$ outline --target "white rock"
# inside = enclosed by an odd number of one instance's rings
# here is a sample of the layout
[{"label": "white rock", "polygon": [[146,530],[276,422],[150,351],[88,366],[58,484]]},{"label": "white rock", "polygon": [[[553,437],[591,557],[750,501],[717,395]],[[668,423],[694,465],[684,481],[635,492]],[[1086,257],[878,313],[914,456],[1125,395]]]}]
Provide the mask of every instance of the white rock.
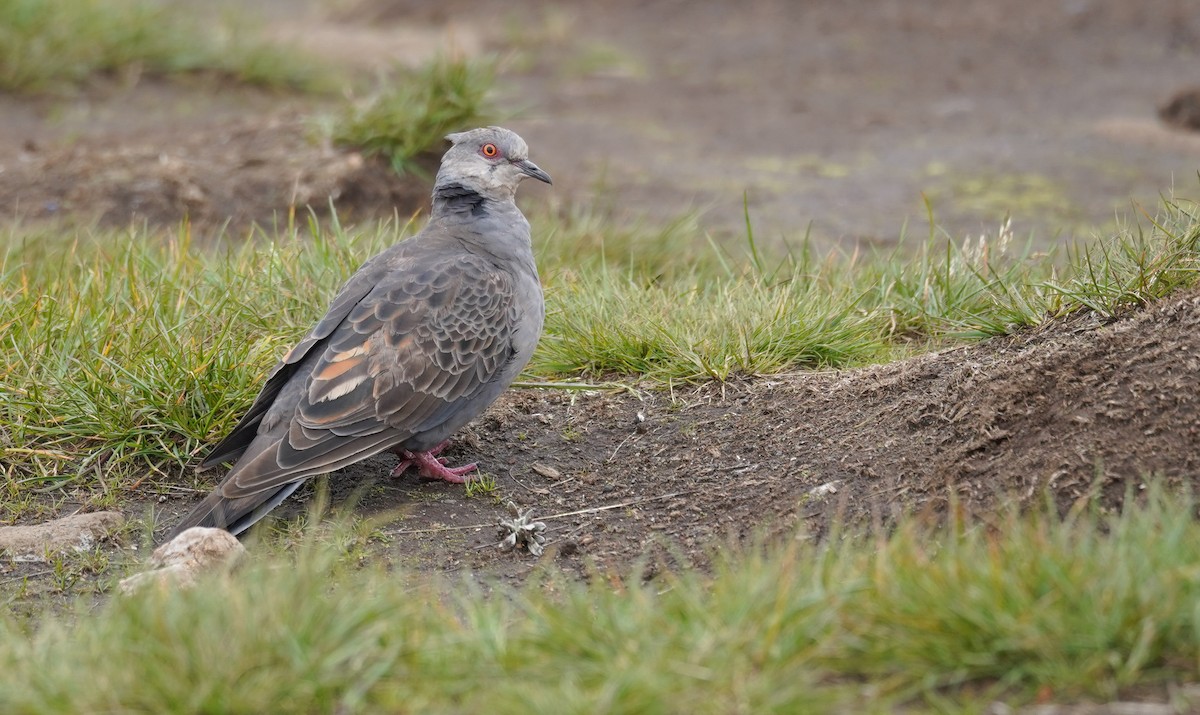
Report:
[{"label": "white rock", "polygon": [[182,588],[189,588],[195,584],[196,577],[195,573],[180,565],[175,565],[168,567],[160,568],[136,574],[121,580],[118,585],[119,591],[125,596],[139,591],[148,586],[153,585],[163,588],[169,587]]},{"label": "white rock", "polygon": [[810,489],[808,493],[813,499],[820,499],[838,492],[838,488],[842,480],[835,480]]},{"label": "white rock", "polygon": [[76,514],[35,525],[11,526],[0,527],[0,553],[15,562],[46,562],[49,555],[67,551],[80,552],[89,550],[105,539],[111,537],[124,523],[125,519],[122,513],[108,511]]},{"label": "white rock", "polygon": [[236,564],[247,553],[241,543],[227,531],[213,528],[193,527],[180,534],[173,540],[156,548],[148,562],[153,569],[124,579],[119,584],[120,591],[125,594],[133,593],[150,584],[166,587],[186,588],[194,585],[200,574]]},{"label": "white rock", "polygon": [[215,528],[193,527],[180,534],[173,540],[156,548],[149,561],[152,566],[159,567],[181,565],[189,569],[200,571],[238,559],[245,554],[245,549],[238,540],[227,531]]}]

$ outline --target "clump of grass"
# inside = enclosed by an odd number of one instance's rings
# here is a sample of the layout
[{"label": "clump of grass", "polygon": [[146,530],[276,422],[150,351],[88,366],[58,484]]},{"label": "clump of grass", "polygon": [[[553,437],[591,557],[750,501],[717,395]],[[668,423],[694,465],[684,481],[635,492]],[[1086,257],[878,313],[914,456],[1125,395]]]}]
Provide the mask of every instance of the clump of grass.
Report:
[{"label": "clump of grass", "polygon": [[181,5],[135,0],[0,0],[0,89],[19,92],[61,90],[77,86],[98,73],[132,72],[166,75],[210,70],[254,84],[308,88],[317,86],[323,77],[315,62],[259,39],[256,34],[245,30],[246,17],[227,17],[222,21],[204,20],[181,9]]},{"label": "clump of grass", "polygon": [[548,303],[547,331],[534,362],[534,370],[553,373],[630,374],[658,379],[723,380],[738,374],[763,374],[801,367],[834,367],[866,362],[886,354],[890,347],[886,339],[886,324],[875,312],[860,309],[853,286],[798,274],[776,283],[739,275],[716,281],[697,273],[659,282],[630,272],[606,270],[562,274]]},{"label": "clump of grass", "polygon": [[[41,234],[11,236],[0,259],[0,370],[0,476],[26,489],[71,483],[102,465],[109,479],[166,466],[177,472],[202,445],[223,433],[256,392],[266,370],[324,309],[324,296],[329,296],[366,253],[357,243],[377,236],[318,233],[315,241],[283,236],[264,250],[253,241],[219,251],[201,251],[190,246],[190,235],[185,229],[170,240],[154,240],[140,233],[75,238]],[[406,230],[393,228],[393,239]]]},{"label": "clump of grass", "polygon": [[387,79],[387,88],[362,102],[350,104],[329,122],[328,132],[335,143],[359,148],[367,154],[385,156],[399,172],[416,170],[416,158],[440,148],[445,134],[489,121],[492,111],[485,99],[494,77],[494,64],[489,60],[476,60],[441,58],[416,71],[399,70],[394,76]]},{"label": "clump of grass", "polygon": [[181,593],[153,589],[64,617],[46,616],[31,625],[0,615],[0,700],[10,712],[596,712],[781,713],[982,710],[997,698],[1019,706],[1048,691],[1059,701],[1116,697],[1125,689],[1153,682],[1191,682],[1200,675],[1200,576],[1200,530],[1193,500],[1153,493],[1142,504],[1108,518],[1086,508],[1062,520],[1052,512],[1000,515],[989,528],[936,529],[908,520],[889,536],[847,536],[818,544],[808,539],[715,550],[712,569],[660,573],[653,581],[617,573],[579,583],[549,574],[517,594],[501,589],[485,599],[470,580],[419,581],[350,559],[316,539],[306,540],[287,569],[268,559]]},{"label": "clump of grass", "polygon": [[1138,225],[1069,253],[1034,255],[1016,248],[1006,223],[996,235],[956,243],[931,237],[914,252],[907,245],[889,254],[838,253],[817,257],[805,247],[774,263],[758,253],[750,230],[746,259],[740,261],[678,258],[688,253],[672,241],[648,236],[655,252],[664,244],[675,257],[672,271],[641,270],[632,262],[598,268],[564,255],[551,295],[546,335],[534,360],[535,370],[560,373],[637,374],[662,379],[725,379],[734,374],[759,374],[806,367],[841,367],[892,358],[916,349],[1010,333],[1087,309],[1107,317],[1196,283],[1200,248],[1200,215],[1192,204],[1168,203],[1148,229]]},{"label": "clump of grass", "polygon": [[1191,498],[1155,493],[1145,508],[1137,507],[1115,518],[1103,518],[1083,505],[1061,521],[1050,510],[1019,517],[1009,513],[987,527],[958,522],[956,534],[935,533],[909,522],[875,552],[859,555],[860,582],[844,604],[836,661],[849,672],[867,678],[893,678],[907,688],[931,690],[973,683],[994,684],[1000,688],[1048,688],[1059,697],[1089,696],[1110,699],[1135,683],[1168,679],[1172,673],[1193,672],[1200,666],[1200,612],[1195,607],[1200,577],[1191,561],[1200,554],[1189,541],[1200,529],[1193,516],[1195,505]]},{"label": "clump of grass", "polygon": [[1121,226],[1114,239],[1072,247],[1069,264],[1072,269],[1062,278],[1055,277],[1045,283],[1044,288],[1060,298],[1065,308],[1071,310],[1091,310],[1104,317],[1110,317],[1131,306],[1141,305],[1181,289],[1195,285],[1200,267],[1200,213],[1195,205],[1168,204],[1169,209],[1155,218],[1146,217],[1152,226],[1148,229],[1142,224]]},{"label": "clump of grass", "polygon": [[931,250],[936,244],[932,236],[915,264],[898,262],[878,264],[879,276],[873,279],[881,305],[894,306],[893,319],[899,327],[936,336],[973,339],[1005,334],[1088,309],[1105,319],[1195,285],[1200,254],[1200,211],[1194,202],[1164,202],[1157,217],[1120,227],[1114,235],[1085,243],[1068,244],[1063,251],[1031,255],[1027,247],[1015,253],[1007,221],[995,237],[984,237],[961,244],[943,243],[943,256],[934,255]]}]

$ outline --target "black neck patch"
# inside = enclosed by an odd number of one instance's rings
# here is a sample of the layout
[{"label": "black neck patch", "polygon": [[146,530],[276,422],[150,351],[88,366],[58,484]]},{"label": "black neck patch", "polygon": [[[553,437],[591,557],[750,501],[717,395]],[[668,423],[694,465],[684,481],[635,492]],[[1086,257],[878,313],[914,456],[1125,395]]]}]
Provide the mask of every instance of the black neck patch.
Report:
[{"label": "black neck patch", "polygon": [[453,213],[469,213],[477,216],[483,214],[487,199],[477,191],[476,191],[457,182],[436,186],[433,193],[433,199],[435,206],[441,206],[446,211]]}]

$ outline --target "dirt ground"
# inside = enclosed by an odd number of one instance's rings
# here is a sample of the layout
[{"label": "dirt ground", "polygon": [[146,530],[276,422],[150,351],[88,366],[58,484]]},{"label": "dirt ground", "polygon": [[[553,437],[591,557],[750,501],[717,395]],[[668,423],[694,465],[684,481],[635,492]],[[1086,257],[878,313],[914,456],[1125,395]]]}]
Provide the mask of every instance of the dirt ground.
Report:
[{"label": "dirt ground", "polygon": [[[935,202],[939,222],[955,235],[980,233],[1012,212],[1017,233],[1034,230],[1044,243],[1104,226],[1132,199],[1153,202],[1160,193],[1194,188],[1200,136],[1161,122],[1156,113],[1176,91],[1200,83],[1200,19],[1187,0],[945,3],[904,1],[685,3],[674,0],[577,5],[508,4],[501,18],[489,3],[452,0],[438,4],[378,0],[340,7],[318,37],[340,60],[371,68],[390,39],[417,30],[433,44],[504,55],[500,98],[539,163],[555,176],[554,188],[530,187],[525,203],[592,202],[664,218],[703,206],[705,227],[736,233],[745,189],[756,222],[770,232],[843,243],[894,241],[903,222],[923,222],[922,192]],[[361,515],[397,513],[378,549],[395,562],[438,571],[472,570],[519,581],[540,563],[624,569],[649,547],[670,559],[701,560],[712,543],[756,532],[821,534],[835,516],[866,525],[908,510],[939,512],[952,497],[981,514],[1003,502],[1030,503],[1048,491],[1062,509],[1096,494],[1112,509],[1140,492],[1149,474],[1196,489],[1200,451],[1200,295],[1193,293],[1105,323],[1087,315],[1032,333],[864,370],[790,375],[663,391],[514,390],[465,432],[448,454],[455,461],[475,461],[497,481],[496,493],[467,497],[461,487],[385,478],[393,458],[372,459],[330,477],[336,508],[353,493]],[[314,140],[304,118],[312,99],[259,93],[200,78],[180,83],[116,80],[69,98],[0,97],[0,209],[7,218],[174,225],[186,214],[201,233],[285,218],[290,207],[337,205],[344,222],[419,210],[429,189],[418,180],[395,178],[386,167]],[[548,552],[541,558],[496,550],[503,500],[518,502],[547,524]],[[194,478],[195,495],[130,494],[129,515],[155,507],[161,534],[219,477],[211,473]],[[24,567],[7,565],[0,578],[19,578]],[[302,512],[304,501],[291,500],[279,514]]]}]

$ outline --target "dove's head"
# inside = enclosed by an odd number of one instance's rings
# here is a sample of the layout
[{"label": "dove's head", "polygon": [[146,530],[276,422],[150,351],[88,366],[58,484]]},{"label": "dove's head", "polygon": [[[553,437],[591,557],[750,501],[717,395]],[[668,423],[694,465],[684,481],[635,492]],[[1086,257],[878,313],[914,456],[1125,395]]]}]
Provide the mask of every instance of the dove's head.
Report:
[{"label": "dove's head", "polygon": [[436,187],[460,184],[489,198],[512,199],[519,183],[529,176],[549,184],[552,178],[528,159],[528,146],[518,134],[504,128],[492,126],[451,134],[445,138],[453,144],[443,157],[436,181]]}]

